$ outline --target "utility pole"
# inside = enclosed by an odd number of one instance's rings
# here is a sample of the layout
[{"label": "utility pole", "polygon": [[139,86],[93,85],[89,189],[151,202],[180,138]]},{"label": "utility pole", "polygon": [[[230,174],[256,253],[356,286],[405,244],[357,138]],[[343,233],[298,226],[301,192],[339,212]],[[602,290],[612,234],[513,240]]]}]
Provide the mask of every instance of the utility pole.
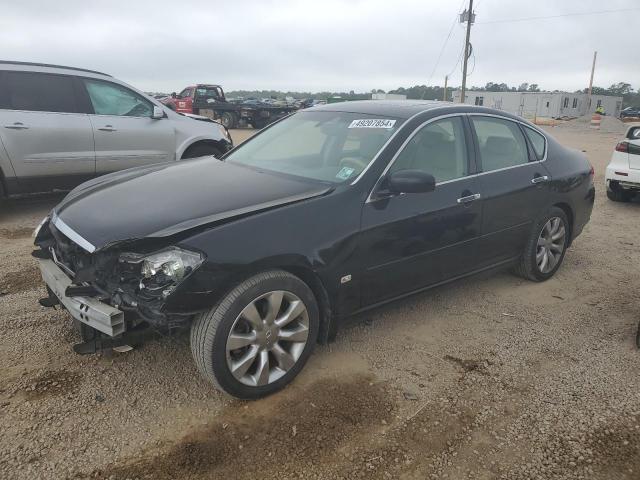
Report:
[{"label": "utility pole", "polygon": [[470,54],[470,45],[469,41],[470,37],[471,24],[473,23],[475,15],[473,13],[473,0],[469,0],[469,6],[468,11],[463,12],[460,17],[461,24],[466,20],[467,22],[466,35],[464,52],[464,56],[463,71],[462,80],[461,97],[460,102],[464,103],[465,99],[466,85],[467,70],[467,66],[468,58]]},{"label": "utility pole", "polygon": [[445,76],[444,89],[443,97],[443,101],[447,101],[447,90],[448,80],[448,76],[449,75]]},{"label": "utility pole", "polygon": [[588,91],[588,95],[587,108],[588,109],[587,113],[589,113],[591,109],[591,102],[592,90],[593,82],[595,67],[596,63],[597,51],[594,51],[593,61],[592,66],[590,79]]}]

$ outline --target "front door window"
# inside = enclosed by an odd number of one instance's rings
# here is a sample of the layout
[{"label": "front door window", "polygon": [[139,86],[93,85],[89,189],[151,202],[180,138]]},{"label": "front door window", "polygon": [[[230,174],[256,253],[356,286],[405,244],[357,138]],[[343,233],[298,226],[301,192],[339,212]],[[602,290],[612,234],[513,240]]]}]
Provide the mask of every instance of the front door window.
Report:
[{"label": "front door window", "polygon": [[125,87],[115,84],[102,81],[85,79],[84,82],[96,115],[106,115],[136,117],[151,117],[153,110],[153,105],[148,101],[139,95]]}]

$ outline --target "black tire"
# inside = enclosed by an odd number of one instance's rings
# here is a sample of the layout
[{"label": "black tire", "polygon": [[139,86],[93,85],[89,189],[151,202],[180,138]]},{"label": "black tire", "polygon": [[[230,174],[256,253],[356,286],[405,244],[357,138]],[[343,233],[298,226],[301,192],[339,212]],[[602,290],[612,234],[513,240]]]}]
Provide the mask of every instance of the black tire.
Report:
[{"label": "black tire", "polygon": [[252,124],[255,129],[262,129],[268,125],[270,124],[269,118],[257,118],[252,121]]},{"label": "black tire", "polygon": [[[191,327],[190,341],[193,358],[200,373],[216,387],[229,395],[243,399],[255,399],[269,395],[281,389],[291,382],[302,369],[312,352],[317,341],[319,326],[319,309],[312,291],[303,281],[288,272],[274,270],[258,274],[246,280],[234,288],[215,306],[208,311],[196,316]],[[308,313],[308,337],[301,353],[297,360],[285,374],[276,380],[261,386],[246,385],[234,377],[227,363],[227,340],[233,326],[243,309],[260,296],[277,290],[281,290],[292,293],[302,301]]]},{"label": "black tire", "polygon": [[636,345],[639,350],[640,348],[640,325],[639,323],[638,328],[636,335]]},{"label": "black tire", "polygon": [[607,189],[607,197],[611,200],[615,202],[629,202],[633,195],[629,192],[627,192],[621,189],[611,190]]},{"label": "black tire", "polygon": [[224,112],[221,117],[220,121],[225,128],[230,129],[235,128],[237,122],[236,120],[236,116],[231,112]]},{"label": "black tire", "polygon": [[195,158],[205,156],[214,156],[218,158],[222,156],[222,154],[219,149],[212,145],[205,143],[198,143],[189,147],[183,154],[181,158],[186,159]]},{"label": "black tire", "polygon": [[[528,239],[522,256],[514,270],[516,274],[526,279],[537,282],[545,281],[551,278],[561,266],[570,240],[571,230],[567,217],[564,211],[557,207],[552,207],[547,213],[534,223]],[[538,240],[545,225],[553,218],[557,218],[561,219],[565,231],[561,255],[554,267],[549,272],[542,272],[537,263],[536,257],[538,246]]]}]

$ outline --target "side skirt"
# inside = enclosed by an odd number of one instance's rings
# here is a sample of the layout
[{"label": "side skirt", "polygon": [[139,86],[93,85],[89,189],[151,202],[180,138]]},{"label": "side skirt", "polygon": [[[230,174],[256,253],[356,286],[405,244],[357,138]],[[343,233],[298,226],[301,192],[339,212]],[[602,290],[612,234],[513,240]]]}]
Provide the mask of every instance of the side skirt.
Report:
[{"label": "side skirt", "polygon": [[499,262],[490,266],[479,269],[430,285],[411,291],[389,299],[366,306],[355,311],[344,317],[355,315],[410,296],[450,283],[454,282],[460,279],[494,271],[500,271],[513,264],[521,257],[518,256],[516,257]]}]

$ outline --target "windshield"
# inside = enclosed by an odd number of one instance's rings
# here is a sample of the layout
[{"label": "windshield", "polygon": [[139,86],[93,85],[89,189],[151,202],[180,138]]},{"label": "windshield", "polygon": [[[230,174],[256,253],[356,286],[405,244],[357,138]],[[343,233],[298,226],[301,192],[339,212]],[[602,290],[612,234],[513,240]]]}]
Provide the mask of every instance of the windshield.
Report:
[{"label": "windshield", "polygon": [[232,152],[225,161],[325,182],[338,183],[353,180],[365,169],[385,143],[400,126],[403,120],[381,115],[366,115],[358,113],[332,112],[299,112],[271,127]]}]

